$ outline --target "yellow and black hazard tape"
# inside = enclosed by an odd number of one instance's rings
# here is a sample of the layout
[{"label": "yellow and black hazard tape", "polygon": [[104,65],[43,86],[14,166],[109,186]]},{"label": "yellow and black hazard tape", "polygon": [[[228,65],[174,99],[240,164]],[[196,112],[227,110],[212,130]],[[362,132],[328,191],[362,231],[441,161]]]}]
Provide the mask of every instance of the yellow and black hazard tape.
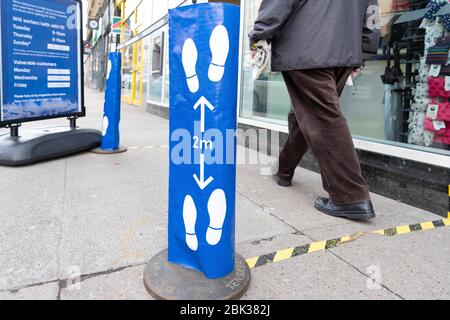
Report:
[{"label": "yellow and black hazard tape", "polygon": [[[264,266],[271,263],[275,263],[311,253],[335,248],[341,244],[357,240],[367,233],[362,231],[355,234],[331,240],[316,242],[296,247],[281,250],[267,254],[247,259],[246,261],[251,269]],[[368,233],[393,237],[391,236],[401,235],[413,232],[430,230],[442,227],[450,226],[450,218],[445,219],[421,223],[374,231]]]},{"label": "yellow and black hazard tape", "polygon": [[428,230],[435,229],[441,227],[450,226],[450,219],[444,219],[428,222],[420,223],[418,224],[406,225],[394,228],[379,230],[370,233],[377,234],[387,236],[392,236],[406,234],[413,232]]},{"label": "yellow and black hazard tape", "polygon": [[364,235],[364,232],[359,232],[353,235],[326,241],[322,241],[282,250],[252,258],[246,260],[248,264],[251,269],[263,266],[272,263],[279,262],[285,260],[319,251],[331,249],[337,247],[339,244],[356,240]]}]

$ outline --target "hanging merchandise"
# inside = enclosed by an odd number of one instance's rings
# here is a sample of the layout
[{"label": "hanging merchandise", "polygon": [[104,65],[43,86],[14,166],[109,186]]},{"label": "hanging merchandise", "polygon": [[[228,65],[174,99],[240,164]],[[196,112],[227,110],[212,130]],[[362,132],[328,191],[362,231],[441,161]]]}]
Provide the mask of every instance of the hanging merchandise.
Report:
[{"label": "hanging merchandise", "polygon": [[448,132],[448,123],[444,122],[450,117],[449,103],[450,95],[450,61],[449,57],[450,45],[450,38],[447,34],[450,29],[450,15],[438,16],[438,12],[450,1],[446,0],[429,0],[427,4],[427,11],[421,24],[421,28],[425,29],[424,44],[424,56],[421,60],[418,72],[417,81],[414,98],[414,102],[411,108],[410,122],[409,127],[408,142],[416,145],[431,146],[435,143],[448,143],[450,139],[446,139]]},{"label": "hanging merchandise", "polygon": [[426,64],[426,57],[422,57],[420,60],[419,73],[419,79],[418,77],[419,83],[427,83],[428,76],[430,72],[430,66]]},{"label": "hanging merchandise", "polygon": [[409,10],[410,6],[409,0],[393,0],[392,5],[392,12],[403,11]]},{"label": "hanging merchandise", "polygon": [[410,130],[408,138],[408,142],[409,144],[420,145],[425,145],[424,130],[423,125],[413,125],[415,126],[410,126]]},{"label": "hanging merchandise", "polygon": [[438,76],[440,77],[429,77],[428,80],[428,91],[429,97],[434,98],[440,97],[443,98],[450,98],[450,91],[446,91],[446,77]]},{"label": "hanging merchandise", "polygon": [[446,0],[430,0],[428,3],[427,8],[428,10],[425,15],[424,18],[430,20],[428,21],[433,21],[437,18],[437,14],[443,6],[444,6],[449,2]]},{"label": "hanging merchandise", "polygon": [[434,143],[435,137],[435,136],[433,132],[424,130],[424,140],[425,146],[430,147]]},{"label": "hanging merchandise", "polygon": [[426,112],[427,109],[432,100],[427,97],[416,97],[415,101],[412,106],[412,112],[419,112],[423,113]]},{"label": "hanging merchandise", "polygon": [[449,46],[445,44],[442,44],[436,43],[436,45],[430,48],[429,47],[428,53],[426,59],[426,63],[430,65],[438,65],[440,66],[446,64],[448,60],[449,52]]},{"label": "hanging merchandise", "polygon": [[443,24],[446,30],[450,32],[450,14],[447,14],[442,17],[443,21]]},{"label": "hanging merchandise", "polygon": [[[427,113],[427,117],[432,118],[430,119],[435,120],[450,121],[450,101],[446,101],[434,106],[430,105],[429,109],[435,108],[436,110],[435,111],[431,113]],[[433,119],[433,116],[429,114],[436,114],[436,115]]]}]

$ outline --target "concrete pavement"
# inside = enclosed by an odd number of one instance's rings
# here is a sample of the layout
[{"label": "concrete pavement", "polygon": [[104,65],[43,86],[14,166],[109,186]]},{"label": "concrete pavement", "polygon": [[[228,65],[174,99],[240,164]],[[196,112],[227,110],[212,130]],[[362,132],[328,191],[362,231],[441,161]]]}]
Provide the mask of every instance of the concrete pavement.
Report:
[{"label": "concrete pavement", "polygon": [[[127,153],[110,156],[104,156],[87,153],[22,168],[0,168],[0,299],[150,299],[143,286],[142,275],[145,264],[153,255],[167,247],[167,231],[168,121],[131,106],[124,106],[121,128],[123,146],[131,147]],[[450,234],[448,226],[435,229],[391,237],[369,234],[354,242],[343,244],[333,249],[313,253],[254,269],[251,287],[244,299],[450,299]],[[292,188],[281,189],[268,176],[261,176],[261,165],[240,164],[238,168],[237,221],[236,239],[238,252],[247,258],[318,241],[332,239],[359,231],[369,231],[443,219],[436,215],[374,194],[373,198],[378,214],[377,219],[366,223],[355,222],[324,216],[311,207],[317,195],[324,195],[318,174],[299,168]],[[101,128],[103,95],[86,88],[87,117],[79,120],[80,127]],[[26,124],[20,129],[66,124],[67,120],[58,120]],[[68,279],[75,278],[81,273],[81,282],[73,287]],[[238,153],[253,152],[240,147]]]}]

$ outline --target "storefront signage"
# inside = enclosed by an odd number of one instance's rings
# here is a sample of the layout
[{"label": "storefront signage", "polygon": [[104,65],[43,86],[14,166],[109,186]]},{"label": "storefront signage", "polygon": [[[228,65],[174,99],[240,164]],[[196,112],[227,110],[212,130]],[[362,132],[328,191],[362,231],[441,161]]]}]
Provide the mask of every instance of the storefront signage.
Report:
[{"label": "storefront signage", "polygon": [[115,34],[121,34],[121,30],[122,22],[121,17],[113,17],[112,28],[112,33]]},{"label": "storefront signage", "polygon": [[82,60],[81,21],[81,3],[76,0],[10,0],[1,2],[0,6],[1,68],[0,76],[1,80],[0,110],[1,116],[0,127],[12,123],[59,117],[74,116],[82,116],[84,112],[82,100]]},{"label": "storefront signage", "polygon": [[88,22],[88,27],[93,30],[98,30],[99,28],[99,21],[95,19],[89,19]]}]

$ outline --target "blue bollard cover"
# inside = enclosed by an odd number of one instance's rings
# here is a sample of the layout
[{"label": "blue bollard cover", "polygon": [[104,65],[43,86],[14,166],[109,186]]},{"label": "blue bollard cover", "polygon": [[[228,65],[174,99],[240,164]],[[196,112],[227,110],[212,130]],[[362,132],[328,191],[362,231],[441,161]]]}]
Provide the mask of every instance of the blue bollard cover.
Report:
[{"label": "blue bollard cover", "polygon": [[119,130],[121,109],[121,53],[117,52],[109,54],[108,59],[107,80],[105,94],[104,112],[103,123],[103,128],[102,132],[103,136],[101,145],[101,149],[111,151],[119,149],[120,141],[120,134]]},{"label": "blue bollard cover", "polygon": [[177,264],[204,273],[206,277],[213,279],[225,277],[234,271],[235,250],[236,137],[240,16],[240,7],[223,3],[208,3],[181,7],[169,11],[170,97],[170,161],[169,194],[169,262]]}]

